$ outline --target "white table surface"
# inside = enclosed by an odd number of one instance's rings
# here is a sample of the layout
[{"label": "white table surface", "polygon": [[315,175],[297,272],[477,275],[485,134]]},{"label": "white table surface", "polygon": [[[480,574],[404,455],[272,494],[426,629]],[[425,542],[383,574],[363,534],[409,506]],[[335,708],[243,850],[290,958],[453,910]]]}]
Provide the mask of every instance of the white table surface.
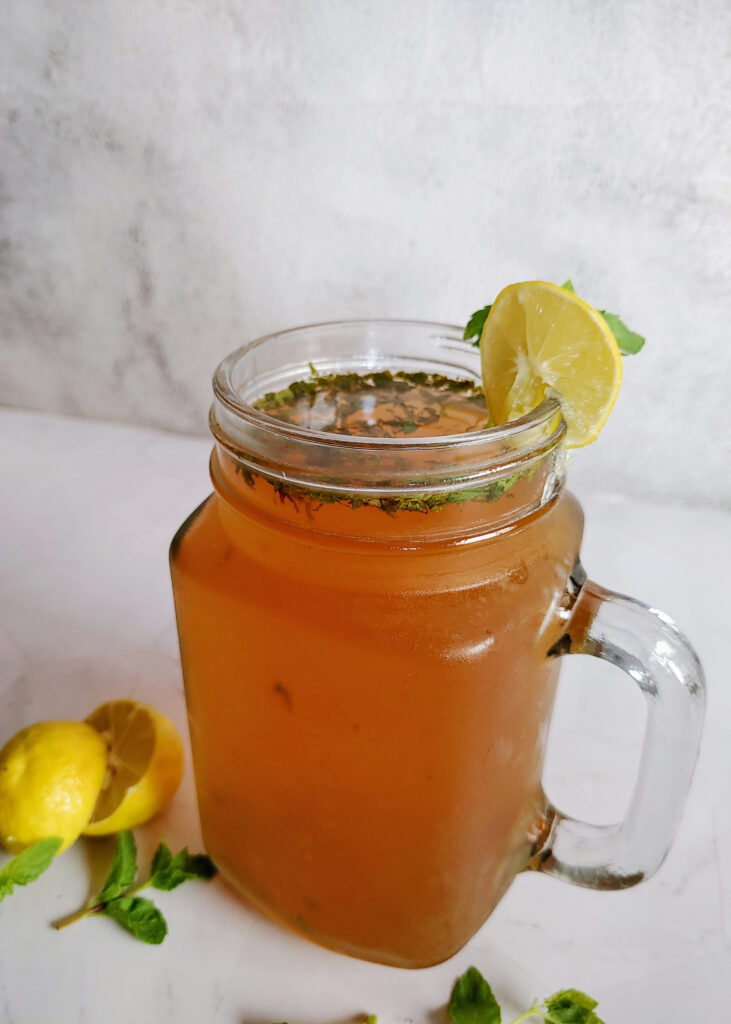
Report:
[{"label": "white table surface", "polygon": [[[731,692],[726,651],[730,639],[731,516],[719,510],[650,504],[601,494],[580,494],[588,521],[583,552],[588,573],[604,585],[639,597],[671,614],[693,641],[705,667],[710,691],[705,733],[693,788],[676,842],[657,876],[637,888],[617,893],[592,893],[540,875],[521,875],[478,935],[450,962],[428,970],[406,971],[359,962],[322,949],[272,924],[234,896],[222,881],[189,884],[173,893],[154,893],[171,927],[164,945],[152,948],[134,940],[109,919],[85,920],[60,933],[50,927],[50,921],[81,906],[106,869],[109,841],[81,840],[38,881],[0,904],[0,1021],[15,1024],[150,1022],[245,1024],[335,1024],[372,1011],[382,1023],[444,1024],[444,1007],[455,977],[473,963],[493,984],[507,1022],[537,997],[566,986],[581,987],[598,998],[606,1024],[686,1024],[691,1021],[731,1020]],[[167,547],[174,530],[208,491],[207,440],[52,416],[0,409],[0,745],[24,725],[43,718],[84,716],[104,699],[131,695],[160,706],[185,730],[185,711],[167,563]],[[546,786],[555,802],[569,812],[601,822],[620,817],[631,787],[643,725],[643,702],[624,675],[592,658],[568,658],[565,662],[548,755]],[[137,832],[143,864],[163,835],[172,846],[201,847],[190,763],[181,790],[167,812]]]}]

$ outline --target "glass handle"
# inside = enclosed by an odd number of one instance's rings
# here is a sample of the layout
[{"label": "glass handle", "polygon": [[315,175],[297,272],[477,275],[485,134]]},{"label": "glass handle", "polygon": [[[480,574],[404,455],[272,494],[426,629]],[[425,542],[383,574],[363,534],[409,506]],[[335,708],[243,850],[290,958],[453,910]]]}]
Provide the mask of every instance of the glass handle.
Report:
[{"label": "glass handle", "polygon": [[703,671],[693,648],[666,615],[631,598],[608,591],[587,580],[579,566],[571,581],[578,596],[569,614],[567,631],[550,653],[555,656],[571,653],[589,654],[604,659],[624,670],[638,685],[648,704],[647,723],[637,781],[624,822],[605,827],[578,821],[549,806],[547,833],[530,866],[582,886],[600,889],[623,889],[644,880],[660,866],[674,837],[693,772],[701,734],[705,700]]}]

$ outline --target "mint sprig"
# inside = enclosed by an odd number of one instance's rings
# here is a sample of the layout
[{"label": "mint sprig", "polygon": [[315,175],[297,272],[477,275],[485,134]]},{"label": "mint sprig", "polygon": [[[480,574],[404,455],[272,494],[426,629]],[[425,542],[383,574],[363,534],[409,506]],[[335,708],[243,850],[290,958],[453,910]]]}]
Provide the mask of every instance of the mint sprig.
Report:
[{"label": "mint sprig", "polygon": [[[617,343],[621,354],[625,356],[636,354],[641,350],[645,343],[644,337],[628,328],[618,315],[607,311],[596,309],[600,316],[605,320]],[[492,305],[488,305],[473,313],[464,330],[463,337],[465,341],[474,338],[473,347],[479,347],[481,335]],[[574,295],[575,290],[571,280],[567,280],[560,287]]]},{"label": "mint sprig", "polygon": [[62,839],[57,837],[49,837],[33,844],[5,864],[0,871],[0,903],[7,896],[11,894],[16,886],[24,886],[37,879],[49,867],[62,843]]},{"label": "mint sprig", "polygon": [[118,834],[114,857],[108,876],[97,898],[98,903],[108,903],[122,896],[133,886],[137,873],[137,866],[136,859],[137,853],[135,840],[132,831],[124,831]]},{"label": "mint sprig", "polygon": [[152,862],[150,884],[159,890],[169,891],[174,889],[185,881],[198,878],[207,880],[213,877],[217,871],[216,867],[206,854],[190,855],[186,847],[174,856],[164,840],[159,845]]},{"label": "mint sprig", "polygon": [[483,329],[491,308],[491,303],[474,312],[470,318],[463,332],[463,339],[466,340],[476,337],[477,340],[473,342],[473,346],[479,346],[479,342]]},{"label": "mint sprig", "polygon": [[635,354],[641,350],[645,343],[645,338],[627,327],[618,315],[609,312],[604,310],[598,310],[599,313],[606,322],[615,338],[621,353],[624,356]]},{"label": "mint sprig", "polygon": [[561,991],[546,999],[541,1008],[544,1020],[561,1024],[603,1024],[594,1011],[598,1002],[575,988]]},{"label": "mint sprig", "polygon": [[[617,343],[622,355],[630,355],[635,354],[641,350],[645,343],[645,338],[627,327],[618,315],[609,312],[605,310],[596,310],[605,321],[609,327]],[[561,287],[575,295],[575,290],[571,281],[567,280]]]},{"label": "mint sprig", "polygon": [[[455,981],[447,1008],[449,1017],[453,1024],[501,1024],[501,1010],[489,984],[478,969],[472,966]],[[598,1002],[578,989],[564,989],[548,997],[542,1002],[534,1001],[530,1008],[513,1020],[510,1024],[521,1024],[532,1019],[542,1021],[546,1024],[604,1024],[594,1012]],[[364,1024],[377,1024],[377,1015],[368,1015]]]},{"label": "mint sprig", "polygon": [[162,913],[151,900],[136,895],[150,886],[168,892],[190,879],[211,879],[218,871],[206,854],[190,855],[186,847],[174,856],[165,842],[160,843],[153,857],[149,879],[135,885],[137,874],[137,856],[136,843],[132,831],[122,831],[118,836],[114,855],[107,878],[98,895],[77,912],[57,922],[54,927],[60,929],[86,917],[101,913],[115,920],[135,937],[149,944],[161,944],[167,933],[167,924]]},{"label": "mint sprig", "polygon": [[501,1009],[487,981],[476,967],[471,967],[455,982],[448,1007],[448,1012],[453,1024],[501,1024]]},{"label": "mint sprig", "polygon": [[[448,1006],[449,1017],[454,1024],[501,1024],[501,1010],[489,985],[477,968],[471,966],[455,983]],[[594,1012],[598,1002],[578,989],[566,989],[546,998],[543,1002],[534,1001],[530,1008],[514,1020],[511,1024],[521,1024],[532,1019],[542,1020],[547,1024],[604,1024]]]},{"label": "mint sprig", "polygon": [[139,897],[121,896],[109,902],[104,906],[103,913],[115,920],[135,937],[149,944],[161,944],[167,934],[167,923],[162,913],[151,900]]}]

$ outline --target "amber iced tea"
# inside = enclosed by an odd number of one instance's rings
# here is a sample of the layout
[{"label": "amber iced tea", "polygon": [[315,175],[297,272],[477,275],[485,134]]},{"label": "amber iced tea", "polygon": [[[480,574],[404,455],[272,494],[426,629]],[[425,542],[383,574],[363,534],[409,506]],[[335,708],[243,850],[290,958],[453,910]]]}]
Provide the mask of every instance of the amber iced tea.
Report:
[{"label": "amber iced tea", "polygon": [[[557,612],[579,545],[582,518],[568,495],[529,515],[517,530],[490,536],[493,522],[519,499],[508,491],[452,501],[426,500],[423,509],[364,503],[346,493],[329,502],[302,489],[279,487],[260,473],[241,472],[235,458],[220,448],[211,461],[216,492],[181,530],[174,544],[173,574],[203,829],[209,851],[228,878],[252,901],[315,939],[360,956],[413,967],[438,962],[455,952],[483,922],[516,872],[526,864],[546,822],[540,779],[546,731],[556,679],[556,663],[545,656],[563,629]],[[485,405],[474,389],[436,376],[321,378],[309,394],[274,394],[257,404],[282,421],[325,431],[387,437],[465,433],[486,426]],[[534,490],[535,480],[515,479],[511,489]]]},{"label": "amber iced tea", "polygon": [[[627,888],[656,871],[669,847],[692,773],[703,715],[703,674],[693,650],[665,615],[587,581],[578,559],[582,513],[563,487],[561,444],[565,431],[558,404],[550,398],[519,421],[486,429],[477,352],[449,328],[434,324],[376,321],[315,325],[254,341],[225,359],[214,376],[212,479],[215,493],[181,526],[171,548],[172,572],[201,817],[207,847],[233,885],[263,909],[302,933],[344,952],[400,966],[425,966],[450,956],[475,932],[518,871],[528,867],[595,889]],[[540,788],[541,764],[560,655],[577,652],[605,658],[626,671],[648,700],[647,731],[636,787],[623,822],[613,827],[574,821],[551,806]]]}]

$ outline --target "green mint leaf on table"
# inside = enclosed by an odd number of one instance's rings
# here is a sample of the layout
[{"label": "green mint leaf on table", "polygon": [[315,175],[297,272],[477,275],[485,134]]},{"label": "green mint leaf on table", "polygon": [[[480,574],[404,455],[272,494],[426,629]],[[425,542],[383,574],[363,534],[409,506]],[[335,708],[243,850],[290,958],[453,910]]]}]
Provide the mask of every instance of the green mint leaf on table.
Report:
[{"label": "green mint leaf on table", "polygon": [[194,878],[210,879],[217,873],[217,869],[209,857],[203,854],[197,855],[190,855],[186,847],[174,856],[165,842],[161,842],[153,858],[151,869],[150,884],[160,890],[170,891],[186,881]]},{"label": "green mint leaf on table", "polygon": [[463,339],[468,340],[476,336],[476,341],[472,342],[474,346],[478,346],[483,329],[491,308],[490,304],[473,313],[468,322],[463,334]]},{"label": "green mint leaf on table", "polygon": [[448,1006],[448,1012],[453,1024],[501,1024],[501,1011],[489,985],[478,969],[471,966],[455,983]]},{"label": "green mint leaf on table", "polygon": [[133,884],[137,875],[136,850],[136,843],[132,831],[123,831],[118,834],[115,851],[109,874],[105,883],[97,898],[97,902],[106,903],[124,894]]},{"label": "green mint leaf on table", "polygon": [[630,330],[617,315],[603,310],[598,311],[608,325],[618,344],[620,351],[623,356],[635,354],[641,350],[645,343],[645,338],[637,333]]},{"label": "green mint leaf on table", "polygon": [[37,879],[51,864],[57,851],[62,844],[62,839],[57,837],[51,837],[39,841],[30,846],[6,863],[0,870],[0,902],[6,896],[10,895],[16,885],[23,886]]},{"label": "green mint leaf on table", "polygon": [[[448,1007],[448,1012],[453,1024],[501,1024],[501,1010],[489,985],[477,968],[471,967],[455,982]],[[576,989],[566,989],[555,993],[540,1004],[535,1000],[530,1008],[514,1020],[511,1024],[522,1024],[531,1020],[543,1020],[545,1024],[604,1024],[594,1011],[598,1004],[596,1000]]]},{"label": "green mint leaf on table", "polygon": [[148,899],[137,897],[121,896],[107,903],[103,910],[104,914],[114,919],[125,928],[135,937],[149,944],[161,944],[167,933],[167,924],[160,910]]},{"label": "green mint leaf on table", "polygon": [[546,1021],[550,1024],[603,1024],[594,1011],[598,1002],[581,991],[574,989],[567,989],[554,994],[546,999],[540,1009]]},{"label": "green mint leaf on table", "polygon": [[146,881],[135,884],[136,872],[136,844],[132,832],[119,832],[114,856],[108,877],[99,895],[82,909],[56,923],[55,928],[61,929],[83,918],[96,914],[103,914],[115,920],[137,938],[151,944],[161,944],[167,933],[167,924],[161,912],[150,900],[136,895],[142,890],[151,886],[168,891],[191,879],[211,879],[218,871],[207,854],[190,855],[186,847],[174,856],[165,841],[160,843],[153,857],[150,876]]},{"label": "green mint leaf on table", "polygon": [[575,294],[575,290],[573,284],[571,280],[567,280],[560,286],[565,290],[571,293],[571,294]]}]

